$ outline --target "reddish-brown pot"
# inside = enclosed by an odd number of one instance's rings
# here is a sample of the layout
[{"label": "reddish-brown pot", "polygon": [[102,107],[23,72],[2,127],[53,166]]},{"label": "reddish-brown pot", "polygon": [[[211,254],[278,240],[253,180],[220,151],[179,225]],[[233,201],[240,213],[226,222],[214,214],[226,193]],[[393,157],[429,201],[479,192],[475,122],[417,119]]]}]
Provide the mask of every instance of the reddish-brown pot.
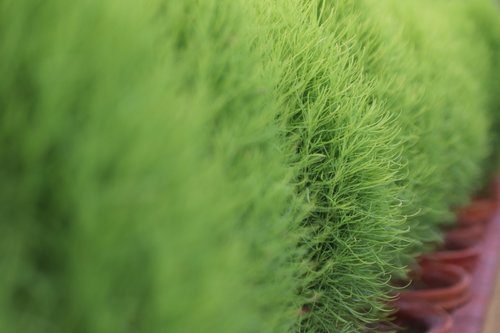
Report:
[{"label": "reddish-brown pot", "polygon": [[420,267],[409,275],[412,281],[406,289],[401,291],[399,297],[400,300],[406,302],[425,301],[443,308],[449,310],[456,308],[464,304],[468,299],[470,295],[470,288],[471,280],[469,275],[463,268],[453,265],[441,264],[423,263]]},{"label": "reddish-brown pot", "polygon": [[497,203],[495,199],[491,198],[475,198],[469,205],[461,208],[457,210],[457,221],[459,225],[465,226],[467,225],[482,224],[486,223],[491,220],[497,208]]},{"label": "reddish-brown pot", "polygon": [[476,224],[478,225],[473,225],[458,227],[454,229],[448,231],[445,236],[445,248],[452,249],[461,249],[471,247],[476,245],[482,241],[484,234],[486,229],[484,224]]},{"label": "reddish-brown pot", "polygon": [[397,332],[416,333],[449,333],[452,326],[452,317],[440,308],[431,304],[424,302],[405,302],[400,300],[393,303],[397,310],[395,317],[395,324],[403,329]]},{"label": "reddish-brown pot", "polygon": [[365,332],[373,332],[374,330],[382,332],[393,332],[396,328],[398,333],[449,333],[453,322],[452,317],[445,311],[441,308],[426,302],[422,302],[418,301],[414,302],[408,302],[397,300],[388,305],[396,309],[391,322],[383,322],[369,327]]},{"label": "reddish-brown pot", "polygon": [[466,231],[457,231],[447,235],[443,248],[435,252],[424,255],[420,258],[420,264],[450,264],[460,266],[469,272],[473,271],[481,255],[481,243],[480,241],[484,230],[481,231],[482,226],[477,226],[473,228],[471,226],[471,232],[468,236]]}]

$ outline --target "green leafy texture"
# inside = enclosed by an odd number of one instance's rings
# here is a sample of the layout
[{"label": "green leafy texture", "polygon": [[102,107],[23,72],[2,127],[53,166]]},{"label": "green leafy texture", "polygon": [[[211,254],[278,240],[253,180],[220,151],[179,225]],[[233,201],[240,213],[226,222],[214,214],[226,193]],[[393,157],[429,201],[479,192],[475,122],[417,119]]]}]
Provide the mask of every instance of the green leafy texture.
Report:
[{"label": "green leafy texture", "polygon": [[0,270],[0,330],[7,332],[361,332],[391,312],[384,304],[394,290],[389,281],[394,276],[401,276],[417,254],[429,249],[440,237],[440,228],[452,219],[449,208],[464,203],[479,181],[498,132],[498,88],[499,48],[498,12],[484,0],[464,1],[240,0],[150,0],[24,1],[0,0]]},{"label": "green leafy texture", "polygon": [[498,6],[492,2],[485,0],[481,1],[470,1],[468,4],[469,8],[468,12],[474,23],[476,28],[475,43],[482,41],[486,43],[489,52],[481,59],[482,63],[490,66],[489,79],[485,83],[484,89],[489,92],[488,108],[490,112],[491,121],[492,121],[490,129],[491,135],[491,144],[493,148],[491,155],[486,166],[487,169],[485,182],[489,180],[488,176],[492,173],[500,171],[500,23]]},{"label": "green leafy texture", "polygon": [[280,65],[280,81],[276,89],[277,98],[283,102],[278,118],[285,129],[285,137],[290,146],[290,162],[296,171],[296,185],[298,193],[304,194],[313,207],[302,223],[310,235],[302,241],[307,250],[308,270],[305,274],[301,294],[307,297],[306,312],[297,330],[301,332],[357,332],[371,322],[378,320],[386,310],[382,301],[387,299],[388,281],[392,274],[401,273],[403,267],[391,265],[408,241],[404,235],[406,227],[401,213],[400,188],[396,183],[401,165],[401,149],[397,119],[389,114],[374,96],[374,82],[363,73],[364,58],[369,57],[356,41],[361,19],[349,1],[328,2],[324,1],[260,1],[258,10],[264,41],[272,40],[267,61],[270,67]]},{"label": "green leafy texture", "polygon": [[[281,81],[277,88],[278,98],[283,100],[283,110],[277,118],[283,122],[292,151],[291,162],[297,170],[297,186],[299,193],[304,193],[314,206],[303,225],[312,231],[312,236],[303,241],[308,250],[311,268],[301,293],[308,296],[307,311],[299,331],[351,332],[359,330],[384,314],[381,303],[387,290],[387,279],[402,272],[402,267],[413,263],[415,256],[432,248],[441,238],[442,227],[453,220],[451,208],[466,202],[471,192],[479,187],[484,162],[489,151],[487,101],[490,97],[487,76],[492,67],[479,61],[488,54],[488,47],[478,39],[466,2],[439,2],[420,7],[419,3],[389,2],[380,3],[340,1],[279,2],[267,0],[259,12],[263,18],[260,24],[270,32],[261,39],[273,41],[269,55],[270,67],[281,62]],[[380,239],[385,246],[376,247]],[[407,226],[411,233],[404,235]],[[359,202],[371,203],[364,207]],[[358,240],[364,248],[356,246]]]},{"label": "green leafy texture", "polygon": [[242,4],[237,1],[161,1],[144,4],[133,1],[98,1],[72,2],[52,0],[40,2],[2,1],[0,7],[0,40],[2,168],[1,269],[1,330],[7,332],[267,332],[286,331],[294,322],[302,302],[296,294],[299,273],[297,223],[302,209],[295,199],[279,145],[274,118],[277,107],[271,96],[272,80],[264,80],[257,54],[251,51]]},{"label": "green leafy texture", "polygon": [[449,208],[465,203],[471,192],[479,187],[485,159],[490,150],[488,128],[487,100],[490,96],[487,76],[491,68],[487,62],[481,61],[487,56],[488,48],[478,40],[479,33],[473,28],[466,2],[452,2],[440,1],[423,5],[411,2],[386,1],[381,4],[375,1],[366,1],[367,12],[376,13],[370,17],[379,25],[380,34],[377,42],[372,38],[365,41],[374,56],[366,68],[377,78],[378,93],[392,112],[397,115],[401,123],[401,136],[404,140],[404,167],[400,171],[407,175],[403,183],[406,189],[405,205],[412,236],[420,245],[409,248],[409,258],[429,249],[432,244],[440,238],[440,226],[453,219]]}]

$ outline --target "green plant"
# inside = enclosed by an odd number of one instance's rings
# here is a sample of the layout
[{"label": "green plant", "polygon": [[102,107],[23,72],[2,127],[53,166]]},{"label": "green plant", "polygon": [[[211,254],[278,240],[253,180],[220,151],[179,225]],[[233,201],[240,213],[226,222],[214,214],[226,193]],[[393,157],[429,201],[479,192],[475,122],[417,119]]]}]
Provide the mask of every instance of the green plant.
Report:
[{"label": "green plant", "polygon": [[385,304],[394,291],[389,280],[402,275],[417,256],[440,240],[440,228],[453,219],[449,209],[465,202],[482,177],[498,124],[499,15],[486,1],[420,1],[232,0],[160,0],[0,1],[0,270],[0,329],[9,332],[360,332],[392,312]]},{"label": "green plant", "polygon": [[277,98],[282,104],[278,117],[284,129],[284,138],[289,143],[290,162],[296,171],[295,181],[298,193],[305,195],[312,208],[303,221],[303,227],[309,230],[309,236],[302,240],[309,264],[300,293],[307,297],[304,317],[297,330],[303,332],[357,332],[369,323],[378,320],[386,311],[382,301],[387,299],[388,281],[393,274],[402,272],[402,267],[393,265],[393,260],[406,244],[404,218],[401,214],[400,187],[396,183],[401,165],[397,119],[389,114],[374,96],[374,82],[364,75],[363,62],[369,56],[356,42],[356,36],[360,29],[361,19],[353,6],[344,0],[333,4],[324,1],[289,1],[285,3],[270,1],[259,1],[259,24],[264,32],[260,38],[271,45],[266,61],[271,69],[279,64],[280,80],[276,89]]},{"label": "green plant", "polygon": [[397,114],[401,125],[401,136],[404,141],[403,157],[405,167],[400,170],[406,176],[402,183],[406,189],[405,196],[405,214],[409,216],[412,237],[420,244],[409,248],[408,259],[427,250],[440,238],[440,227],[453,219],[449,208],[466,202],[470,193],[479,186],[483,163],[490,149],[488,142],[486,104],[489,92],[485,85],[488,66],[480,61],[487,51],[486,47],[477,40],[477,34],[472,27],[468,11],[464,3],[435,2],[427,4],[390,1],[381,4],[374,1],[366,1],[367,11],[373,14],[368,19],[374,20],[380,31],[378,38],[365,38],[364,43],[373,55],[367,66],[369,73],[374,76],[377,83],[377,94],[391,113]]},{"label": "green plant", "polygon": [[274,119],[276,105],[270,93],[273,83],[262,78],[258,55],[247,44],[252,26],[247,25],[241,2],[229,1],[160,1],[147,5],[133,1],[99,1],[73,2],[50,0],[42,3],[9,1],[0,3],[1,65],[0,89],[2,164],[2,255],[1,301],[0,327],[7,332],[265,332],[286,331],[298,315],[301,302],[295,292],[299,271],[296,226],[303,207],[293,198],[289,173],[282,158]]},{"label": "green plant", "polygon": [[468,11],[476,29],[475,38],[474,42],[477,43],[483,41],[487,46],[489,52],[482,57],[482,62],[490,67],[488,80],[485,80],[483,89],[489,93],[488,108],[490,112],[490,132],[492,151],[486,166],[487,171],[485,174],[487,182],[492,173],[498,172],[500,168],[500,95],[500,23],[498,6],[489,1],[484,0],[482,1],[472,1],[468,3]]}]

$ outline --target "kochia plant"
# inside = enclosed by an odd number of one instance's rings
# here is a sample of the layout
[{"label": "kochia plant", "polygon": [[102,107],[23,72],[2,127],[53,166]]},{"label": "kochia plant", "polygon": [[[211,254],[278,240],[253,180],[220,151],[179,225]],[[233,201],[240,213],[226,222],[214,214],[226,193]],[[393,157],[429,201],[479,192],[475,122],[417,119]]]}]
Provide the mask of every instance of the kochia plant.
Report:
[{"label": "kochia plant", "polygon": [[387,298],[387,282],[393,274],[401,272],[402,268],[391,264],[408,241],[404,235],[406,228],[401,211],[401,187],[397,185],[398,171],[401,166],[401,149],[397,119],[386,111],[374,94],[374,82],[364,74],[364,59],[371,56],[362,49],[356,41],[356,35],[360,30],[361,19],[352,5],[344,0],[333,4],[323,1],[286,1],[260,1],[258,11],[263,35],[258,37],[272,45],[266,59],[267,66],[279,66],[280,79],[275,93],[282,106],[277,116],[284,129],[284,138],[289,144],[289,161],[296,171],[295,182],[298,193],[305,195],[312,208],[303,221],[303,228],[309,231],[309,236],[302,240],[309,265],[300,294],[307,297],[303,318],[298,328],[300,332],[357,332],[369,322],[377,320],[385,310],[381,301]]},{"label": "kochia plant", "polygon": [[463,203],[479,183],[492,146],[498,145],[498,101],[500,31],[497,12],[484,1],[224,0],[150,0],[24,1],[0,0],[0,278],[0,330],[7,332],[165,332],[174,333],[197,332],[360,332],[392,312],[385,304],[395,294],[390,279],[404,274],[416,256],[439,241],[441,228],[452,220],[451,208]]},{"label": "kochia plant", "polygon": [[0,329],[9,332],[284,332],[293,324],[302,303],[296,293],[300,266],[297,228],[302,205],[295,199],[275,126],[276,103],[272,94],[272,81],[263,78],[260,59],[249,46],[252,24],[246,20],[241,1],[152,1],[148,5],[135,1],[76,1],[50,0],[42,2],[0,1],[0,43],[1,227]]}]

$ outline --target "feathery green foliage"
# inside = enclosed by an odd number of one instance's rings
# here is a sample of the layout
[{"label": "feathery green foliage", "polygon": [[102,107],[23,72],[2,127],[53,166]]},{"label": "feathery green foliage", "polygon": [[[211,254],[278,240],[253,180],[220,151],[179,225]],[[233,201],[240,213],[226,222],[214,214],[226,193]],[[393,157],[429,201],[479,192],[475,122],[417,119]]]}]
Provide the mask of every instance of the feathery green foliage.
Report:
[{"label": "feathery green foliage", "polygon": [[481,60],[483,65],[489,66],[489,79],[484,82],[484,90],[488,92],[488,109],[490,113],[490,118],[492,122],[490,128],[492,152],[487,165],[486,179],[492,173],[500,171],[500,21],[498,13],[498,6],[492,2],[485,0],[480,1],[471,1],[467,3],[469,16],[472,17],[476,30],[474,42],[482,41],[486,43],[488,53],[484,55]]},{"label": "feathery green foliage", "polygon": [[302,304],[295,293],[299,269],[294,264],[298,249],[293,227],[300,213],[287,180],[291,177],[281,157],[274,120],[276,104],[269,93],[271,82],[263,81],[257,57],[250,50],[240,1],[160,2],[147,7],[133,1],[99,1],[71,2],[52,0],[39,4],[35,2],[3,2],[1,10],[2,207],[2,272],[2,304],[1,331],[44,332],[270,332],[287,331]]},{"label": "feathery green foliage", "polygon": [[285,2],[261,1],[259,10],[264,41],[271,40],[272,48],[267,56],[270,66],[281,65],[277,96],[283,103],[278,118],[286,129],[285,137],[290,146],[290,160],[296,171],[296,184],[298,192],[305,195],[312,208],[302,223],[310,235],[302,241],[306,248],[309,265],[300,293],[307,297],[307,311],[298,330],[302,332],[356,332],[367,323],[378,319],[384,310],[381,301],[387,297],[387,280],[402,268],[391,266],[392,258],[398,255],[405,240],[403,236],[405,225],[400,212],[399,187],[395,186],[401,151],[398,143],[396,119],[387,113],[373,96],[373,82],[363,74],[363,59],[369,57],[354,40],[360,23],[358,15],[349,3],[342,1],[335,5],[322,1],[289,1]]},{"label": "feathery green foliage", "polygon": [[[439,1],[426,4],[411,2],[386,1],[381,4],[375,1],[366,1],[368,7],[381,31],[378,43],[368,39],[365,43],[371,47],[370,53],[379,55],[367,66],[378,84],[378,93],[385,102],[386,107],[396,114],[401,123],[401,136],[404,140],[404,167],[400,171],[406,175],[403,184],[407,190],[405,196],[405,209],[411,229],[411,236],[421,244],[431,244],[439,238],[439,226],[451,220],[450,207],[465,203],[469,195],[479,184],[484,160],[489,151],[487,126],[488,120],[486,103],[488,87],[484,85],[489,68],[480,60],[486,56],[487,49],[479,42],[463,3]],[[410,247],[410,257],[429,248],[429,246]]]},{"label": "feathery green foliage", "polygon": [[8,332],[173,332],[360,332],[390,313],[385,304],[392,294],[391,277],[403,275],[416,256],[440,240],[440,228],[453,219],[449,209],[462,203],[490,171],[492,148],[500,147],[500,23],[498,10],[486,0],[435,1],[219,0],[148,0],[26,1],[0,0],[0,270],[0,330]]}]

